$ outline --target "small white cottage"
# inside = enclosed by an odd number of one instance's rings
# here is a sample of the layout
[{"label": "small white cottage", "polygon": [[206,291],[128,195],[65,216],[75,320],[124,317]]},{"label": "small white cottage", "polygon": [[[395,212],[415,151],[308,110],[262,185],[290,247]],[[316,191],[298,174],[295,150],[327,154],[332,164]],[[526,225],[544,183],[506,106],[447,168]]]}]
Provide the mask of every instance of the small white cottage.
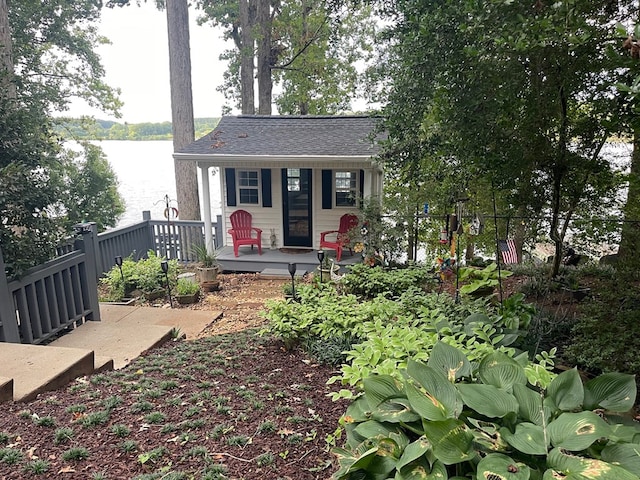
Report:
[{"label": "small white cottage", "polygon": [[218,168],[220,173],[217,177],[221,184],[223,229],[226,245],[231,245],[229,216],[236,210],[245,210],[252,215],[252,225],[263,230],[262,248],[270,248],[273,231],[278,248],[304,247],[318,249],[321,231],[337,229],[341,216],[347,213],[357,213],[362,198],[380,196],[382,191],[382,170],[374,159],[379,149],[375,135],[380,118],[363,116],[231,116],[222,118],[216,129],[209,134],[174,153],[176,160],[195,160],[201,170],[205,231],[211,232],[210,180],[212,168]]}]

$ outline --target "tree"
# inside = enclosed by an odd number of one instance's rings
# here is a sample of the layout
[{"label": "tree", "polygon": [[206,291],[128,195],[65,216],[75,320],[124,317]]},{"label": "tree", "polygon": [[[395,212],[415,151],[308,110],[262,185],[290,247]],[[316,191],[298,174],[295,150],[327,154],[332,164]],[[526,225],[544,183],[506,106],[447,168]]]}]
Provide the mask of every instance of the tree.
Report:
[{"label": "tree", "polygon": [[357,95],[357,77],[355,63],[366,59],[373,45],[372,36],[375,23],[371,17],[369,7],[361,7],[351,10],[344,8],[332,13],[328,2],[314,3],[304,0],[273,2],[266,0],[229,0],[219,1],[201,0],[198,4],[205,12],[198,21],[224,27],[225,37],[234,40],[235,50],[224,53],[224,59],[229,61],[229,69],[225,75],[225,84],[219,88],[227,98],[234,101],[244,114],[256,114],[254,84],[254,75],[257,62],[258,105],[257,113],[268,115],[272,110],[274,84],[279,86],[283,92],[275,98],[280,113],[300,114],[313,113],[332,113],[349,108],[350,100]]},{"label": "tree", "polygon": [[625,39],[624,48],[629,54],[624,63],[627,77],[617,87],[621,95],[625,99],[629,113],[628,126],[633,139],[633,149],[628,181],[627,199],[623,213],[625,222],[622,224],[620,246],[618,252],[618,265],[628,274],[633,277],[638,277],[640,270],[640,223],[640,122],[638,115],[640,108],[640,73],[639,69],[640,49],[640,26],[636,26],[632,35],[628,35],[624,27],[619,24],[618,33]]},{"label": "tree", "polygon": [[[188,10],[187,0],[167,0],[166,4],[167,14],[170,72],[172,120],[173,142],[174,152],[194,141],[195,136],[191,77],[191,69],[189,35]],[[180,217],[185,220],[200,220],[200,212],[196,163],[191,161],[187,162],[174,160],[176,181],[177,199],[180,210]]]},{"label": "tree", "polygon": [[[81,97],[107,111],[116,111],[119,103],[114,91],[102,81],[103,70],[93,48],[101,41],[92,22],[99,17],[99,5],[91,1],[72,2],[56,1],[41,3],[24,0],[13,0],[9,11],[5,2],[0,6],[0,25],[3,41],[0,45],[1,79],[17,88],[0,88],[0,241],[10,274],[16,274],[28,267],[50,258],[59,239],[67,234],[63,220],[64,212],[73,212],[76,205],[63,203],[63,193],[57,180],[62,174],[64,152],[61,142],[53,133],[54,121],[48,113],[54,110],[64,111],[72,97]],[[7,35],[8,25],[12,34]],[[101,207],[107,210],[111,205]]]},{"label": "tree", "polygon": [[13,66],[13,44],[11,36],[11,31],[9,23],[7,0],[0,0],[0,85],[2,92],[2,97],[6,99],[15,99],[16,93],[15,84],[13,78],[14,71]]},{"label": "tree", "polygon": [[[453,5],[448,2],[422,3],[402,0],[394,4],[399,20],[389,31],[392,47],[389,66],[392,80],[387,111],[393,148],[426,149],[439,155],[456,175],[461,189],[468,189],[472,178],[483,177],[497,197],[521,217],[539,217],[539,211],[548,214],[548,233],[556,248],[554,272],[558,271],[564,239],[572,218],[581,211],[592,214],[586,207],[595,207],[593,200],[607,197],[616,185],[610,166],[600,158],[602,146],[616,126],[618,106],[610,91],[615,77],[615,65],[608,54],[612,37],[610,2],[534,4],[482,2]],[[410,157],[413,165],[423,157],[419,155]]]},{"label": "tree", "polygon": [[124,201],[117,189],[118,183],[116,175],[101,149],[89,143],[85,143],[80,153],[69,150],[60,158],[64,169],[55,172],[59,183],[61,219],[65,231],[72,231],[73,225],[85,222],[95,222],[99,232],[115,227],[118,220],[125,211]]},{"label": "tree", "polygon": [[[173,145],[175,151],[195,140],[191,72],[188,11],[188,0],[155,0],[156,8],[161,9],[166,8],[167,18],[172,117]],[[200,213],[196,162],[182,162],[174,161],[177,200],[180,211],[180,218],[186,220],[200,220]],[[121,7],[130,5],[130,0],[108,0],[106,6],[111,8],[117,6]]]}]

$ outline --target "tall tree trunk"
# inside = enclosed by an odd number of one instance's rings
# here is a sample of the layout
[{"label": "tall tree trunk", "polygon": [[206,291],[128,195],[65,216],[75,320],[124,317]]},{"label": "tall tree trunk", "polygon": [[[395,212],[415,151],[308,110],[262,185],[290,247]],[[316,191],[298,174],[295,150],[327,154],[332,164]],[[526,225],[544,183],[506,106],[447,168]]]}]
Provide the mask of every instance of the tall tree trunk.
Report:
[{"label": "tall tree trunk", "polygon": [[240,0],[239,4],[240,36],[241,49],[240,53],[241,57],[240,71],[241,93],[241,108],[242,114],[255,115],[254,74],[254,46],[255,42],[253,30],[255,23],[255,9],[254,0]]},{"label": "tall tree trunk", "polygon": [[271,115],[272,111],[271,101],[272,97],[271,55],[271,34],[272,26],[270,6],[270,0],[257,0],[257,13],[256,17],[259,30],[258,46],[257,51],[257,57],[258,99],[258,115]]},{"label": "tall tree trunk", "polygon": [[619,269],[636,276],[639,275],[640,269],[640,126],[634,129],[634,139],[631,166],[629,176],[629,180],[627,201],[624,210],[624,219],[626,220],[622,227],[621,238],[619,249],[618,263]]},{"label": "tall tree trunk", "polygon": [[16,99],[16,91],[15,84],[13,80],[14,68],[13,61],[11,32],[9,22],[7,0],[0,0],[0,99]]},{"label": "tall tree trunk", "polygon": [[[194,141],[195,137],[191,75],[188,10],[187,0],[167,0],[166,4],[168,32],[172,120],[173,145],[174,151]],[[196,163],[192,161],[174,161],[177,199],[181,220],[200,220],[200,211]]]}]

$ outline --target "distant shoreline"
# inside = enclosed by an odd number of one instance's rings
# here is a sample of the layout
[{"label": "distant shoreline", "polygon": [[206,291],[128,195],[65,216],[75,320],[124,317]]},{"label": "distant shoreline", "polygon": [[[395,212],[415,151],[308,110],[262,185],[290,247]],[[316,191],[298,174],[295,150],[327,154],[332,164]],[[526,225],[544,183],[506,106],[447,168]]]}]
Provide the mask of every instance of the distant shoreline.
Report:
[{"label": "distant shoreline", "polygon": [[[153,141],[158,140],[172,140],[172,122],[153,123],[149,122],[139,123],[122,123],[111,121],[95,119],[64,119],[57,124],[55,131],[65,140],[74,140],[78,141],[89,140]],[[213,118],[194,118],[195,132],[195,139],[200,138],[212,131],[217,125],[220,119],[212,117]]]}]

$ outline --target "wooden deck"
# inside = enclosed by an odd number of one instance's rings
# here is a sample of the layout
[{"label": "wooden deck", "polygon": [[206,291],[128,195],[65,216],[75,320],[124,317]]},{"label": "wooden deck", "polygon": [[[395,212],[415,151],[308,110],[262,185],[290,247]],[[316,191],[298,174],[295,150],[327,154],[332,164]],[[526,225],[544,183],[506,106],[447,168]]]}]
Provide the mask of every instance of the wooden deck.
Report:
[{"label": "wooden deck", "polygon": [[[248,247],[240,247],[239,256],[235,258],[232,246],[225,246],[218,250],[218,261],[225,272],[249,272],[258,273],[266,270],[273,271],[279,271],[288,276],[288,263],[295,263],[297,267],[297,276],[306,272],[313,272],[319,264],[317,250],[303,253],[292,253],[294,249],[286,249],[282,251],[278,249],[272,250],[263,248],[263,254],[259,255],[256,247],[252,250]],[[355,252],[351,256],[347,250],[343,252],[341,261],[335,263],[341,267],[341,271],[345,271],[344,267],[361,262],[362,256]],[[335,259],[335,250],[325,250],[326,257]]]}]

